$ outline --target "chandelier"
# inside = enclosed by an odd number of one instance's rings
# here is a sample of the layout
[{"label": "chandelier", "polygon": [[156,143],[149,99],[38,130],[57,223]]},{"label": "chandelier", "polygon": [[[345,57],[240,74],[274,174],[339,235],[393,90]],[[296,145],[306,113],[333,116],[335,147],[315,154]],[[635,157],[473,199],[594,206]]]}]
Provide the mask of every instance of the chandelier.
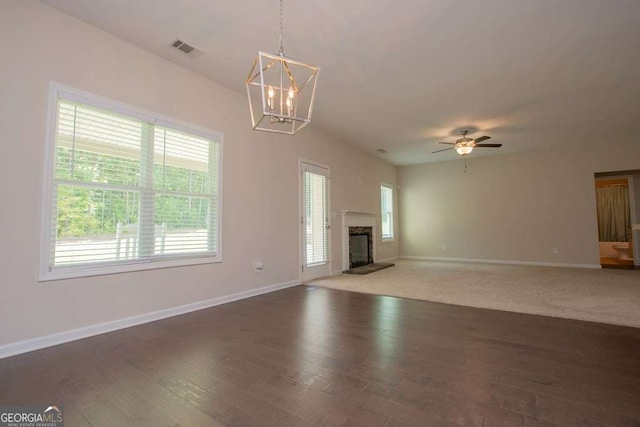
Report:
[{"label": "chandelier", "polygon": [[263,131],[293,135],[310,123],[319,68],[285,56],[283,48],[283,0],[280,0],[280,23],[279,54],[270,54],[259,51],[246,81],[247,91],[253,129]]}]

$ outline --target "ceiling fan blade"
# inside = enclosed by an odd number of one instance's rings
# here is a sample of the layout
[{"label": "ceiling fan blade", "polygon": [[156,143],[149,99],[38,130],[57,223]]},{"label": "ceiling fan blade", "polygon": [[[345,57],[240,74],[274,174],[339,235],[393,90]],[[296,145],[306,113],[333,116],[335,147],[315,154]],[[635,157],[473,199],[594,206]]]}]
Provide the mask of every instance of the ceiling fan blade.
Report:
[{"label": "ceiling fan blade", "polygon": [[455,143],[445,142],[438,142],[439,144],[454,145],[455,145]]},{"label": "ceiling fan blade", "polygon": [[497,148],[502,146],[502,144],[475,144],[474,147],[488,147]]},{"label": "ceiling fan blade", "polygon": [[450,147],[452,148],[447,148],[439,150],[432,152],[432,154],[437,153],[444,151],[446,151],[454,149],[454,147]]},{"label": "ceiling fan blade", "polygon": [[478,138],[477,137],[474,141],[475,143],[479,143],[483,141],[487,140],[491,138],[490,136],[483,136]]}]

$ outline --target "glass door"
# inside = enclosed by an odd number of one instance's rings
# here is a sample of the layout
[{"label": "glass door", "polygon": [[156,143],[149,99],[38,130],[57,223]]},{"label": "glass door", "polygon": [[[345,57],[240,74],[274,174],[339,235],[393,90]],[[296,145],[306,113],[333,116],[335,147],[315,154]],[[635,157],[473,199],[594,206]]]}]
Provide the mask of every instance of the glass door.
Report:
[{"label": "glass door", "polygon": [[301,186],[302,190],[301,199],[301,215],[302,272],[302,280],[307,281],[319,277],[330,275],[329,236],[330,223],[328,202],[329,198],[329,168],[301,161]]}]

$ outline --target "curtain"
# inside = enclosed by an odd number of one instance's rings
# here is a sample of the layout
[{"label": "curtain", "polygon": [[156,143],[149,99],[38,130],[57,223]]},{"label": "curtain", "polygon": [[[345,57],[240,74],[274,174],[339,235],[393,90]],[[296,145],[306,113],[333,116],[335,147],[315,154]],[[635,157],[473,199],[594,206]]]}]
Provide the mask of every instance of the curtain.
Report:
[{"label": "curtain", "polygon": [[628,242],[627,230],[631,227],[630,215],[629,194],[628,186],[619,185],[596,187],[597,208],[599,239],[602,242]]}]

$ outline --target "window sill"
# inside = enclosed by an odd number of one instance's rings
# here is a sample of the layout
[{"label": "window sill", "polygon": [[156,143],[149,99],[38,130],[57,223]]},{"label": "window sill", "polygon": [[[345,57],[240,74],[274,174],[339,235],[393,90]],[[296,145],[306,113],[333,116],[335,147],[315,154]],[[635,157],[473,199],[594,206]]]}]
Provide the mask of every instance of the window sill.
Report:
[{"label": "window sill", "polygon": [[147,261],[139,261],[128,264],[110,265],[83,267],[78,267],[60,268],[50,271],[41,271],[39,277],[39,282],[44,282],[75,278],[89,277],[96,276],[157,269],[195,265],[223,262],[220,254],[215,256],[207,256],[196,258],[186,258],[165,260]]},{"label": "window sill", "polygon": [[389,237],[391,238],[382,238],[382,242],[385,243],[393,242],[395,241],[394,237]]}]

